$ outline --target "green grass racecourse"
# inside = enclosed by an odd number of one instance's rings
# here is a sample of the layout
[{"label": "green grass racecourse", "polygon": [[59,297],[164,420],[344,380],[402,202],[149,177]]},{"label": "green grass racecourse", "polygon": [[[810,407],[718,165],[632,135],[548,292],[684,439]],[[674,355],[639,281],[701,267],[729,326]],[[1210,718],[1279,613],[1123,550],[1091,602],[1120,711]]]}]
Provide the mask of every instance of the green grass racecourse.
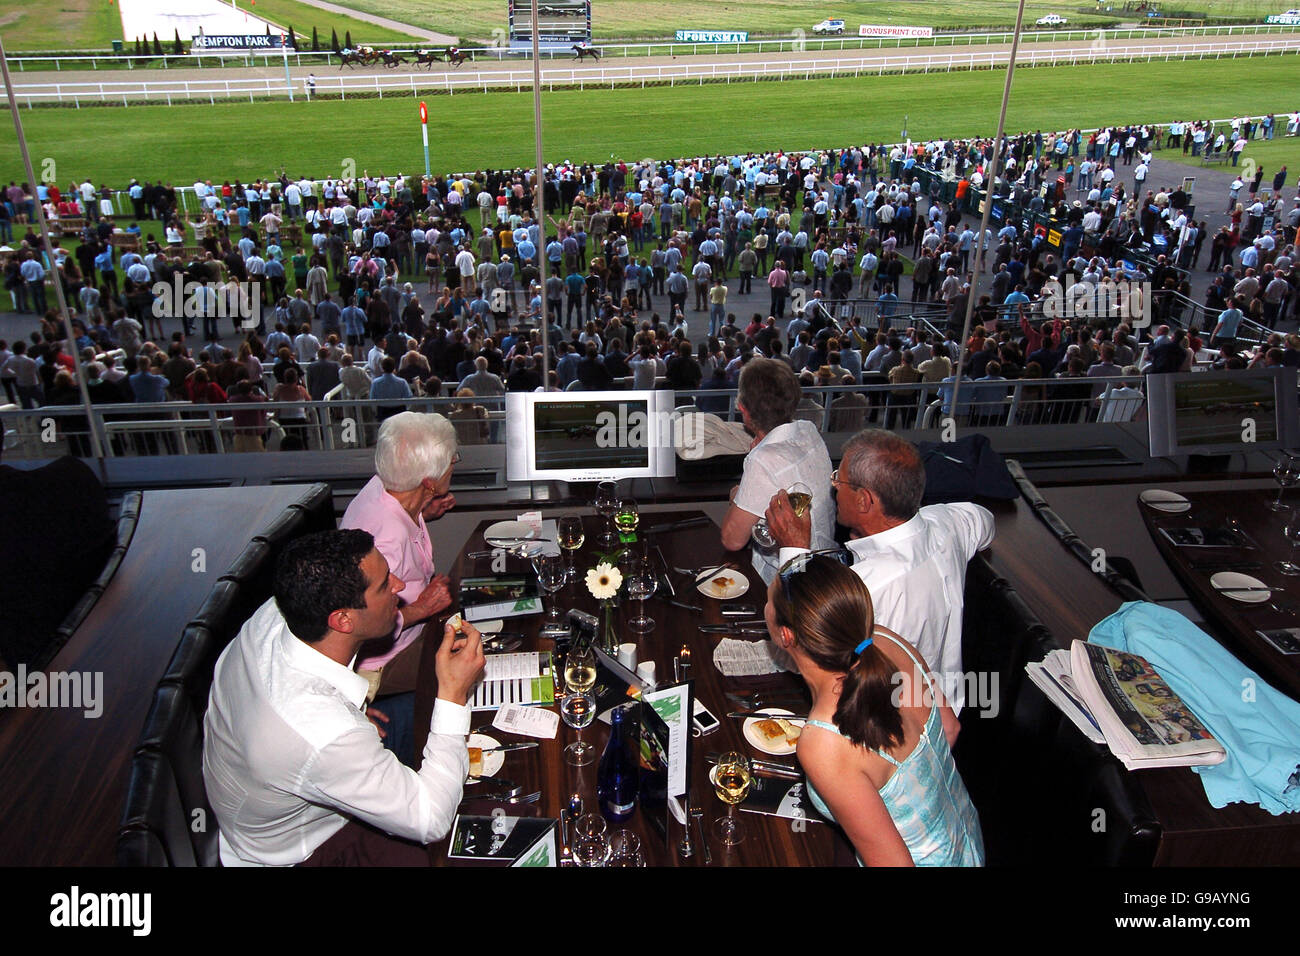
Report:
[{"label": "green grass racecourse", "polygon": [[[993,133],[1004,79],[1001,70],[938,74],[547,93],[543,105],[548,160],[598,161],[773,149],[794,149],[897,140],[905,112],[912,139]],[[40,108],[21,111],[37,175],[53,161],[52,177],[61,184],[87,176],[121,187],[133,176],[185,184],[200,176],[217,180],[268,176],[287,164],[290,175],[340,177],[350,162],[357,171],[418,173],[424,170],[416,100],[406,95],[385,98],[132,107]],[[1008,118],[1008,130],[1227,116],[1293,108],[1296,56],[1227,60],[1024,69],[1017,72]],[[531,164],[533,150],[530,94],[465,93],[430,97],[430,147],[435,172]],[[1283,162],[1300,173],[1300,138],[1252,144],[1247,154],[1270,171]],[[0,122],[0,179],[25,179],[10,122]]]}]

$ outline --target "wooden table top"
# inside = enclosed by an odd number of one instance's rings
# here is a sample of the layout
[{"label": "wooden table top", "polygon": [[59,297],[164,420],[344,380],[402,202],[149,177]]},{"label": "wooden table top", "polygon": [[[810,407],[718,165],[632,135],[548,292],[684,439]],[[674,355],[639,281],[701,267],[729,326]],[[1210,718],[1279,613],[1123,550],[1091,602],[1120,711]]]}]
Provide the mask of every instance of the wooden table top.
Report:
[{"label": "wooden table top", "polygon": [[[737,750],[752,757],[765,757],[744,741],[741,720],[724,717],[731,708],[723,692],[764,687],[803,689],[797,674],[749,679],[725,679],[712,663],[713,650],[722,635],[699,633],[697,624],[723,623],[719,601],[699,594],[685,576],[673,575],[678,601],[701,606],[699,613],[668,605],[658,594],[646,601],[647,613],[657,622],[650,634],[635,636],[622,624],[636,609],[626,604],[615,613],[620,640],[638,642],[638,661],[654,660],[659,681],[672,678],[672,661],[683,644],[691,647],[696,696],[722,721],[718,731],[692,740],[690,799],[703,810],[713,866],[829,865],[845,858],[843,839],[835,828],[822,822],[804,822],[745,812],[742,804],[736,809],[747,836],[736,848],[724,848],[710,831],[714,820],[726,812],[707,779],[706,754]],[[562,751],[576,733],[561,723],[558,736],[534,749],[507,753],[500,775],[542,795],[538,804],[513,806],[474,801],[465,805],[464,812],[490,813],[493,806],[503,806],[509,815],[556,817],[572,791],[581,793],[587,810],[596,811],[596,761],[579,769],[565,764]],[[717,526],[712,523],[650,538],[650,546],[659,545],[669,566],[696,567],[733,559],[750,582],[749,591],[736,602],[753,605],[759,618],[767,595],[746,554],[723,551]],[[704,866],[696,829],[691,830],[697,853],[684,861],[675,850],[683,832],[674,819],[669,822],[667,843],[652,828],[640,806],[624,825],[639,835],[650,866]],[[437,618],[426,631],[416,711],[417,753],[422,751],[436,692],[434,658],[444,618]],[[491,573],[491,559],[468,559],[466,552],[482,549],[482,523],[458,560],[453,578]],[[505,629],[525,633],[524,649],[550,649],[554,642],[536,637],[542,620],[537,616],[506,619]],[[557,594],[562,609],[579,608],[598,615],[597,604],[581,581],[568,585]],[[597,561],[598,546],[591,543],[603,520],[584,515],[588,538],[576,561],[580,575]],[[596,749],[597,760],[607,741],[609,727],[598,721],[581,733]],[[434,863],[445,863],[447,840],[433,846]],[[473,726],[490,724],[491,711],[475,712]],[[651,519],[664,522],[699,514],[692,511]],[[503,743],[527,739],[488,730]],[[523,561],[511,558],[507,570],[523,569]]]},{"label": "wooden table top", "polygon": [[[80,708],[0,709],[0,861],[7,865],[112,865],[132,756],[151,704],[156,683],[163,675],[183,631],[217,581],[254,535],[305,493],[305,485],[144,491],[136,532],[115,575],[92,611],[51,663],[49,672],[102,673],[102,716],[89,719]],[[195,549],[203,549],[203,571],[197,570]]]},{"label": "wooden table top", "polygon": [[[1263,863],[1300,862],[1300,821],[1295,814],[1275,816],[1254,805],[1236,803],[1217,810],[1210,805],[1199,777],[1189,768],[1159,768],[1136,772],[1164,833],[1155,863],[1162,865],[1257,865]],[[1051,630],[1059,646],[1067,649],[1073,639],[1086,639],[1093,626],[1120,607],[1123,600],[1074,556],[1056,538],[1023,500],[991,505],[996,517],[996,531],[989,558],[997,571],[1009,579],[1036,616]],[[1138,494],[1149,482],[1106,487],[1098,495],[1098,507],[1106,507],[1107,495]],[[1086,542],[1088,529],[1076,528]],[[1043,491],[1050,504],[1051,488]],[[1249,494],[1225,491],[1211,494]]]},{"label": "wooden table top", "polygon": [[[1300,562],[1300,549],[1294,549],[1283,539],[1283,528],[1290,518],[1289,512],[1273,512],[1268,506],[1276,496],[1265,489],[1229,492],[1186,492],[1191,508],[1183,513],[1167,513],[1142,505],[1143,519],[1161,555],[1201,612],[1233,642],[1229,649],[1281,690],[1300,700],[1300,655],[1285,655],[1259,636],[1256,630],[1300,627],[1300,577],[1283,575],[1274,564],[1284,560]],[[1243,533],[1250,538],[1256,547],[1184,547],[1175,545],[1161,531],[1183,528],[1226,528],[1229,520],[1234,519]],[[1228,598],[1210,584],[1213,574],[1228,569],[1225,564],[1261,565],[1238,569],[1273,589],[1265,601],[1250,603]]]}]

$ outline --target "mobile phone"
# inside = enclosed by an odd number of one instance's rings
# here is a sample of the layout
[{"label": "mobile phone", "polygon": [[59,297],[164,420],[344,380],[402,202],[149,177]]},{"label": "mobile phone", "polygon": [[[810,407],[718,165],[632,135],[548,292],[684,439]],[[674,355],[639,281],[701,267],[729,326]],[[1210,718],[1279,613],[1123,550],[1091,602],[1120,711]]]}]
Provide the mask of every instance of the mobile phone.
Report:
[{"label": "mobile phone", "polygon": [[739,616],[749,616],[756,615],[757,611],[754,606],[741,604],[723,604],[721,607],[721,613],[724,617]]},{"label": "mobile phone", "polygon": [[720,725],[719,721],[697,698],[694,702],[692,721],[695,736],[704,736],[716,731]]}]

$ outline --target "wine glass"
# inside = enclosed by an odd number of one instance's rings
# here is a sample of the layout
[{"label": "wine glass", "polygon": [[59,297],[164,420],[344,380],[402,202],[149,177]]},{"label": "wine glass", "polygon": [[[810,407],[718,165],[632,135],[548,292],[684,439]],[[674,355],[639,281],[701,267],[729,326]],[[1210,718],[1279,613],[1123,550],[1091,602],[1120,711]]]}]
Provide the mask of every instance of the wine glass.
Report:
[{"label": "wine glass", "polygon": [[[811,505],[812,497],[810,488],[804,482],[794,482],[786,491],[787,498],[796,516],[801,517],[807,512]],[[765,549],[774,547],[777,543],[768,526],[765,517],[760,516],[751,530],[751,536],[755,543]]]},{"label": "wine glass", "polygon": [[[1292,509],[1288,512],[1286,522],[1283,528],[1283,536],[1290,544],[1292,548],[1292,556],[1296,555],[1295,549],[1300,546],[1300,509]],[[1292,560],[1283,560],[1275,563],[1275,567],[1280,573],[1290,576],[1300,575],[1300,565]]]},{"label": "wine glass", "polygon": [[629,576],[626,585],[628,598],[640,600],[639,615],[626,622],[630,628],[637,633],[647,633],[655,628],[655,621],[645,614],[645,600],[656,592],[657,586],[656,575],[650,561],[638,561]]},{"label": "wine glass", "polygon": [[[581,730],[592,723],[596,715],[597,704],[594,695],[588,692],[575,692],[571,690],[560,702],[560,714],[565,724],[576,731],[575,741],[567,746],[564,751],[566,764],[577,767],[585,766],[593,762],[595,747],[581,739]],[[569,666],[566,662],[566,673]]]},{"label": "wine glass", "polygon": [[552,636],[559,633],[568,634],[568,628],[561,621],[561,611],[554,595],[565,585],[568,570],[561,555],[536,554],[532,560],[533,566],[538,578],[539,586],[543,591],[551,596],[551,606],[546,616],[544,625],[540,633],[544,636]]},{"label": "wine glass", "polygon": [[734,846],[743,841],[744,836],[742,824],[734,816],[734,806],[744,800],[750,788],[751,770],[748,759],[742,754],[735,752],[728,752],[719,757],[709,776],[717,795],[727,806],[727,814],[715,822],[714,830],[723,845]]},{"label": "wine glass", "polygon": [[639,514],[637,502],[630,498],[620,499],[614,518],[614,523],[620,535],[631,535],[635,533],[639,524]]},{"label": "wine glass", "polygon": [[593,504],[598,514],[605,518],[606,524],[605,531],[597,538],[601,543],[608,546],[616,542],[617,538],[613,531],[612,520],[617,509],[619,501],[617,483],[612,481],[603,481],[598,484],[595,500]]},{"label": "wine glass", "polygon": [[612,848],[607,832],[609,827],[601,814],[592,812],[580,815],[573,823],[573,845],[572,850],[575,863],[581,867],[604,867],[611,860]]},{"label": "wine glass", "polygon": [[1279,485],[1279,492],[1276,500],[1269,506],[1272,511],[1279,512],[1286,510],[1288,506],[1281,503],[1284,491],[1300,482],[1300,460],[1293,456],[1284,452],[1275,464],[1272,474]]},{"label": "wine glass", "polygon": [[596,682],[596,656],[590,644],[580,644],[575,642],[566,655],[564,667],[565,686],[570,693],[587,694]]},{"label": "wine glass", "polygon": [[641,848],[641,843],[639,837],[629,829],[623,828],[616,831],[609,837],[610,856],[607,866],[626,868],[633,867],[645,867],[646,863]]},{"label": "wine glass", "polygon": [[577,550],[581,548],[585,540],[584,527],[580,516],[573,514],[564,514],[557,521],[557,534],[559,546],[568,553],[568,567],[566,573],[566,580],[573,581],[578,577],[575,565],[575,555]]}]

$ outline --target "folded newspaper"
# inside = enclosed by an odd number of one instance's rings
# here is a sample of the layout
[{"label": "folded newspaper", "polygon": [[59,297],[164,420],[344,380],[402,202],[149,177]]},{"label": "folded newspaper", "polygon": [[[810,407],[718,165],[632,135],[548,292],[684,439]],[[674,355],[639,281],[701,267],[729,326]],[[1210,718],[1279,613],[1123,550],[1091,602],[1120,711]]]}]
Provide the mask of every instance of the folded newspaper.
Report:
[{"label": "folded newspaper", "polygon": [[1041,662],[1025,665],[1029,677],[1094,743],[1105,743],[1128,770],[1172,766],[1214,765],[1223,762],[1227,752],[1143,657],[1077,640],[1069,651],[1055,650]]}]

